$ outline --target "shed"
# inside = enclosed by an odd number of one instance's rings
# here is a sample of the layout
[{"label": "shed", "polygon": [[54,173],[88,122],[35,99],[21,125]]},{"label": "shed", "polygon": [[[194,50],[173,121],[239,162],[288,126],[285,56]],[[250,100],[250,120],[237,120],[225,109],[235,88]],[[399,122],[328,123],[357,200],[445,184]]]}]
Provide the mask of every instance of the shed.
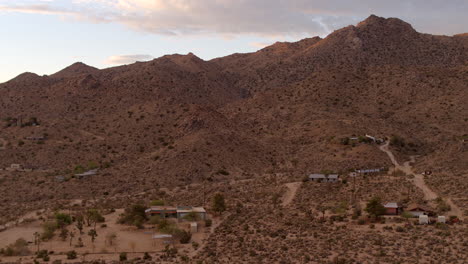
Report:
[{"label": "shed", "polygon": [[395,202],[389,202],[383,205],[386,211],[385,210],[385,215],[397,215],[399,214],[401,210],[401,206],[400,206]]},{"label": "shed", "polygon": [[429,224],[429,217],[426,215],[420,215],[419,218],[419,224]]},{"label": "shed", "polygon": [[444,216],[438,216],[437,221],[439,223],[444,223],[445,225],[446,221],[446,217]]},{"label": "shed", "polygon": [[190,222],[190,231],[193,235],[193,233],[197,233],[198,231],[198,224],[196,222],[192,222],[191,224]]},{"label": "shed", "polygon": [[327,176],[328,183],[329,182],[337,182],[339,179],[339,175],[337,174],[331,174]]}]

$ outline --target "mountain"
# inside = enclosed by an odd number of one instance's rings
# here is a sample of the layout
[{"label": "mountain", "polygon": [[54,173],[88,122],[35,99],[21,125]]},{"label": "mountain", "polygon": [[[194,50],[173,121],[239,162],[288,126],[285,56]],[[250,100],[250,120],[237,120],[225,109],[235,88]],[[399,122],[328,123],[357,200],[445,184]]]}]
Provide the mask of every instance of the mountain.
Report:
[{"label": "mountain", "polygon": [[[228,182],[262,179],[265,190],[276,181],[300,181],[308,173],[328,170],[345,174],[353,168],[376,168],[393,166],[390,159],[373,144],[354,142],[346,143],[346,138],[370,135],[393,138],[392,150],[400,162],[417,155],[416,171],[433,171],[427,182],[439,192],[462,205],[466,205],[461,194],[467,188],[468,162],[467,146],[468,98],[468,42],[465,34],[451,36],[436,36],[417,32],[407,23],[399,19],[371,16],[363,22],[334,31],[325,38],[313,37],[293,43],[279,42],[253,53],[237,54],[205,61],[192,54],[164,56],[151,61],[99,70],[81,63],[76,63],[52,75],[41,77],[28,72],[0,85],[0,138],[6,142],[0,153],[0,167],[6,167],[13,163],[28,164],[45,172],[43,179],[50,188],[31,180],[25,181],[21,188],[31,186],[31,190],[18,192],[12,180],[0,188],[7,194],[3,201],[3,209],[14,214],[17,207],[11,207],[18,200],[25,208],[42,207],[59,199],[101,199],[109,203],[121,201],[114,197],[128,196],[157,189],[159,194],[162,189],[181,190],[203,183],[230,191]],[[80,165],[84,167],[91,163],[97,163],[103,170],[96,178],[80,181],[75,179],[59,184],[54,181],[54,176],[64,175],[71,177],[73,170]],[[47,135],[47,140],[39,142],[25,140],[32,135]],[[239,192],[232,196],[242,200],[252,194]],[[39,126],[24,123],[32,118],[37,119]],[[262,201],[258,190],[250,190]]]}]

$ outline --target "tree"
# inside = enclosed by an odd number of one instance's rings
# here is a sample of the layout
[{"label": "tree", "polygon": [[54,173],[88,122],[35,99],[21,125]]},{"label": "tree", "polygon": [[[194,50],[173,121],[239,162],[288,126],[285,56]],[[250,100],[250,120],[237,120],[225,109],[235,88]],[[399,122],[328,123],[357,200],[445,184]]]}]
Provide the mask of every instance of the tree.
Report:
[{"label": "tree", "polygon": [[72,231],[72,233],[71,231],[69,235],[70,239],[70,248],[72,245],[72,241],[75,236],[75,232]]},{"label": "tree", "polygon": [[106,235],[106,239],[105,241],[108,246],[113,246],[115,245],[115,241],[117,237],[116,233],[109,233]]},{"label": "tree", "polygon": [[88,234],[91,238],[93,244],[95,240],[95,239],[98,235],[96,230],[95,229],[90,229],[92,230],[89,230]]},{"label": "tree", "polygon": [[326,212],[329,208],[329,206],[323,204],[319,204],[316,209],[320,212],[322,213],[322,220],[326,219],[325,218],[325,214]]},{"label": "tree", "polygon": [[67,237],[68,237],[68,233],[69,233],[67,229],[63,227],[62,229],[61,227],[61,231],[59,235],[59,237],[63,240],[61,241],[66,241]]},{"label": "tree", "polygon": [[369,215],[376,217],[378,217],[384,214],[385,212],[385,208],[382,204],[380,198],[376,197],[374,197],[368,202],[366,207],[365,210]]},{"label": "tree", "polygon": [[40,248],[41,238],[41,234],[38,232],[36,232],[32,235],[34,235],[34,244],[37,245],[37,252],[39,252]]},{"label": "tree", "polygon": [[80,235],[83,234],[83,230],[84,218],[82,214],[80,214],[76,216],[76,226],[79,231]]},{"label": "tree", "polygon": [[216,193],[213,198],[213,211],[218,212],[216,213],[221,213],[225,211],[226,209],[225,200],[223,194],[219,193]]},{"label": "tree", "polygon": [[104,222],[105,220],[105,218],[95,209],[88,209],[85,215],[88,227],[92,225],[90,224],[94,224],[94,229],[96,228],[96,224],[99,222]]}]

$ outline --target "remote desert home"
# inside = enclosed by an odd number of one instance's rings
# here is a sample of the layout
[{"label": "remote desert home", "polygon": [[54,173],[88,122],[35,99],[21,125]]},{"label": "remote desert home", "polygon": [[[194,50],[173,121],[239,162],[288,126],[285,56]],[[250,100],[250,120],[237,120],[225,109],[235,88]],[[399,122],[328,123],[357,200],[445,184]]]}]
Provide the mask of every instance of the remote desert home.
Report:
[{"label": "remote desert home", "polygon": [[435,214],[435,212],[433,209],[426,205],[416,204],[411,204],[404,210],[409,213],[415,217],[419,217],[421,215],[426,215],[431,216]]},{"label": "remote desert home", "polygon": [[190,214],[194,214],[198,220],[205,220],[206,218],[206,211],[203,207],[181,206],[177,207],[171,206],[153,206],[149,208],[144,212],[148,215],[153,216],[157,215],[163,218],[175,218],[181,220],[185,217]]}]

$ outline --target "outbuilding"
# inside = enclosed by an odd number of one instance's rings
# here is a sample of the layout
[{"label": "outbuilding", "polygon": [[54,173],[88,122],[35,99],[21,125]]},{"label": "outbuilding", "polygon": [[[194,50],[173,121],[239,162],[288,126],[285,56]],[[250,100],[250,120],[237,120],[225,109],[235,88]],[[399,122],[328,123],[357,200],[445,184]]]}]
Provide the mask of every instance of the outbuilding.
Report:
[{"label": "outbuilding", "polygon": [[429,224],[429,217],[426,215],[419,215],[419,224]]},{"label": "outbuilding", "polygon": [[390,202],[383,205],[385,209],[385,215],[396,215],[400,214],[401,210],[401,206],[397,205],[399,204],[395,202]]}]

